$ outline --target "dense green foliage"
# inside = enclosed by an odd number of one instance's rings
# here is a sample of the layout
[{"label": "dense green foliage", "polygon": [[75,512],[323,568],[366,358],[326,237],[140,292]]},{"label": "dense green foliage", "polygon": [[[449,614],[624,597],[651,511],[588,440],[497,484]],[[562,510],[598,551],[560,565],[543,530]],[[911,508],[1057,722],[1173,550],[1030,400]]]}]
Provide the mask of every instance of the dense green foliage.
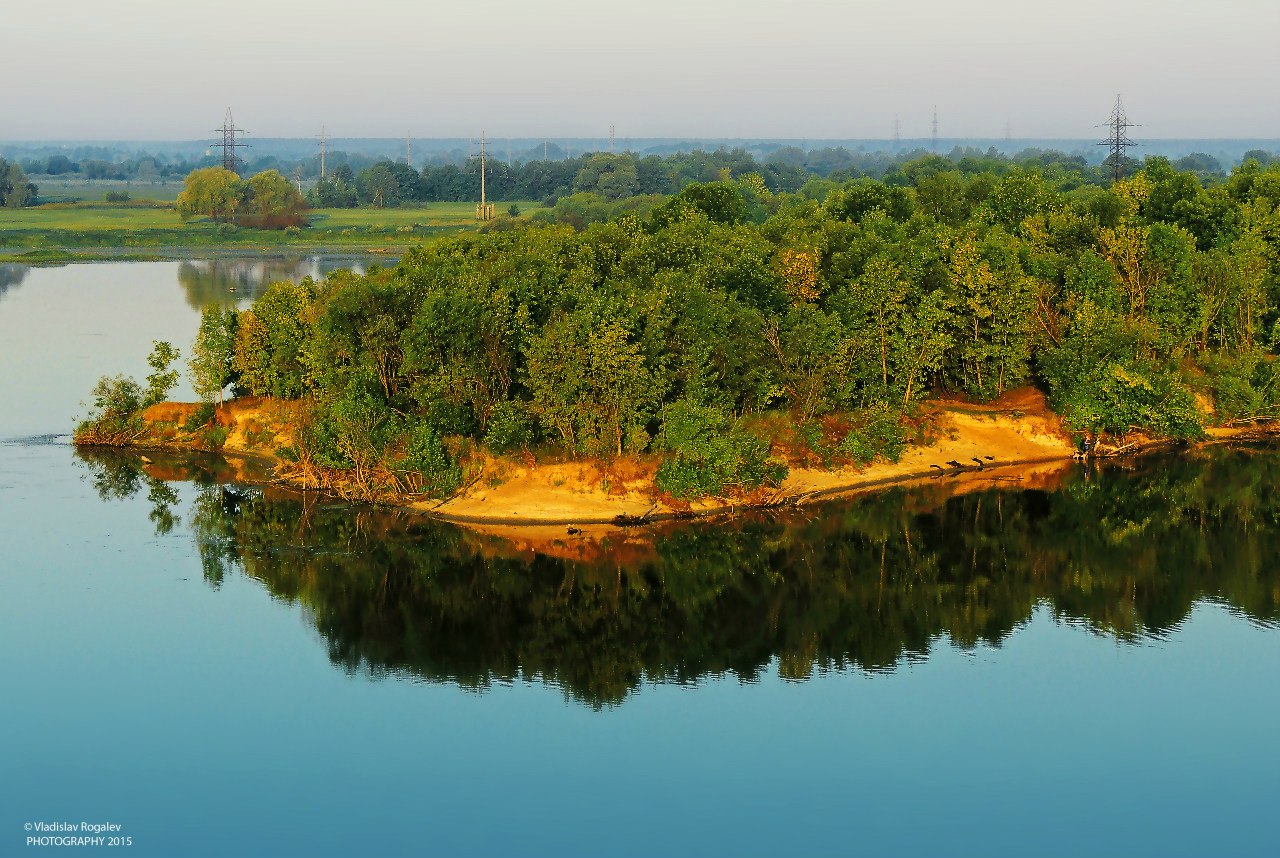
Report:
[{"label": "dense green foliage", "polygon": [[663,452],[662,486],[677,496],[751,487],[778,477],[766,453],[771,437],[749,438],[737,422],[747,415],[780,410],[799,428],[833,412],[856,412],[850,431],[829,444],[850,460],[900,456],[905,436],[898,413],[937,388],[986,400],[1022,383],[1041,383],[1077,430],[1122,435],[1135,429],[1170,437],[1194,437],[1211,417],[1198,402],[1218,401],[1223,419],[1275,416],[1279,399],[1272,368],[1280,297],[1280,168],[1247,163],[1213,189],[1158,158],[1115,187],[1063,189],[1064,180],[1027,168],[965,176],[940,158],[904,166],[907,186],[859,178],[832,188],[822,201],[768,191],[757,176],[687,186],[640,217],[633,214],[583,229],[533,225],[450,240],[410,252],[395,269],[271,287],[237,321],[233,367],[243,392],[315,400],[317,460],[349,467],[404,449],[406,433],[424,424],[430,437],[466,436],[504,451],[543,439],[576,456]]},{"label": "dense green foliage", "polygon": [[822,515],[745,517],[733,523],[688,523],[656,535],[651,552],[624,549],[589,562],[506,550],[461,528],[294,499],[227,486],[230,474],[191,473],[204,485],[190,506],[181,506],[172,488],[147,476],[134,456],[86,451],[94,483],[104,497],[147,496],[157,531],[181,517],[196,535],[206,580],[214,587],[238,572],[261,584],[273,597],[303,606],[335,665],[347,671],[392,672],[474,688],[525,678],[557,686],[592,707],[620,703],[644,681],[693,682],[727,674],[750,679],[776,665],[783,676],[799,680],[829,669],[885,670],[925,656],[943,636],[959,647],[999,645],[1039,608],[1123,644],[1174,633],[1198,604],[1215,603],[1271,627],[1280,619],[1280,493],[1280,456],[1264,450],[1209,448],[1193,456],[1153,458],[1073,477],[1061,491],[985,491],[949,498],[939,488],[890,490],[883,495],[824,507]]}]

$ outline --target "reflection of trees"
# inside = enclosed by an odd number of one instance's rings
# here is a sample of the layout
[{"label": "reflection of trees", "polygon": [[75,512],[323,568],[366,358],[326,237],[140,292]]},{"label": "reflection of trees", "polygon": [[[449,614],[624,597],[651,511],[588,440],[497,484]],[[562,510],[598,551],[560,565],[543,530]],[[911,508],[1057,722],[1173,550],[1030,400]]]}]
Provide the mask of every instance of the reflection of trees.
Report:
[{"label": "reflection of trees", "polygon": [[309,257],[244,258],[220,258],[182,262],[179,267],[178,277],[189,305],[198,310],[209,305],[232,306],[242,301],[256,300],[271,283],[281,281],[298,281],[306,277],[320,278],[339,268],[362,270],[359,259],[344,257],[313,256]]},{"label": "reflection of trees", "polygon": [[0,264],[0,298],[3,298],[9,289],[19,287],[29,271],[29,266],[13,264]]},{"label": "reflection of trees", "polygon": [[179,502],[179,496],[171,485],[146,473],[138,456],[112,449],[88,450],[77,449],[77,455],[89,465],[89,478],[97,494],[104,500],[118,500],[132,497],[145,488],[151,507],[149,518],[154,524],[157,535],[167,535],[182,521],[172,508]]},{"label": "reflection of trees", "polygon": [[648,559],[594,564],[485,550],[483,541],[461,529],[381,514],[207,486],[189,518],[210,580],[236,567],[258,580],[275,596],[304,604],[336,663],[348,671],[398,671],[472,687],[518,678],[540,678],[593,705],[619,702],[642,680],[690,681],[727,672],[750,678],[777,658],[783,675],[797,679],[828,668],[892,669],[905,658],[923,656],[943,633],[960,646],[1000,642],[1045,601],[1057,615],[1126,641],[1163,634],[1180,624],[1200,599],[1220,599],[1257,622],[1280,618],[1280,496],[1269,488],[1280,476],[1280,454],[1216,450],[1190,457],[1143,461],[1133,478],[1114,467],[1057,492],[986,492],[939,499],[925,490],[897,490],[852,504],[823,506],[812,520],[784,522],[767,516],[727,525],[693,524],[660,535]]}]

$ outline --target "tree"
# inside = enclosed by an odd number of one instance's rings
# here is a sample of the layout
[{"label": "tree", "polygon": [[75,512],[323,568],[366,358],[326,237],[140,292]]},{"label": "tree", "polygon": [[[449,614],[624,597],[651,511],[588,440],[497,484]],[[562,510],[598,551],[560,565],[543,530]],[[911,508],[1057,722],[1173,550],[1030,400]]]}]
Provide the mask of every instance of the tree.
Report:
[{"label": "tree", "polygon": [[302,225],[306,222],[303,214],[306,204],[295,185],[276,170],[268,170],[255,175],[249,180],[245,189],[241,221],[249,225],[267,228],[283,228]]},{"label": "tree", "polygon": [[316,293],[316,284],[308,278],[297,284],[285,281],[272,284],[254,304],[253,308],[237,315],[236,323],[233,368],[239,374],[237,385],[253,395],[292,399],[301,396],[306,388],[307,376],[304,364],[304,349],[310,326],[309,316]]},{"label": "tree", "polygon": [[169,393],[178,381],[178,371],[169,369],[170,365],[180,357],[180,352],[169,343],[164,341],[155,341],[148,362],[153,371],[147,378],[147,388],[141,405],[145,407],[165,401]]},{"label": "tree", "polygon": [[20,166],[16,163],[10,163],[0,158],[0,206],[8,208],[21,208],[32,204],[36,201],[37,191],[36,186],[28,182],[26,175]]},{"label": "tree", "polygon": [[205,401],[211,401],[215,396],[221,405],[223,389],[235,379],[233,367],[236,321],[236,312],[232,309],[209,305],[202,309],[200,326],[188,362],[189,373],[194,391]]},{"label": "tree", "polygon": [[605,153],[596,153],[582,166],[574,180],[573,186],[575,191],[595,193],[607,199],[615,200],[634,195],[638,189],[638,175],[634,159],[629,155],[617,155]]},{"label": "tree", "polygon": [[177,198],[176,205],[179,215],[185,220],[198,216],[210,217],[215,224],[232,223],[241,204],[244,184],[235,173],[222,167],[210,167],[191,171],[184,181],[184,189]]},{"label": "tree", "polygon": [[356,182],[361,201],[378,207],[393,206],[400,202],[401,188],[395,172],[391,167],[389,162],[381,162],[359,173]]},{"label": "tree", "polygon": [[612,450],[621,456],[626,438],[630,436],[634,447],[642,449],[647,443],[647,435],[640,434],[662,398],[663,392],[627,326],[615,318],[600,318],[586,307],[556,318],[527,346],[528,384],[533,394],[532,410],[550,428],[559,433],[567,448],[590,453],[601,453]]},{"label": "tree", "polygon": [[945,299],[939,291],[925,295],[914,311],[904,315],[902,327],[891,337],[890,348],[895,370],[894,374],[903,389],[902,403],[905,408],[917,393],[926,374],[938,368],[953,341],[947,330],[952,316]]}]

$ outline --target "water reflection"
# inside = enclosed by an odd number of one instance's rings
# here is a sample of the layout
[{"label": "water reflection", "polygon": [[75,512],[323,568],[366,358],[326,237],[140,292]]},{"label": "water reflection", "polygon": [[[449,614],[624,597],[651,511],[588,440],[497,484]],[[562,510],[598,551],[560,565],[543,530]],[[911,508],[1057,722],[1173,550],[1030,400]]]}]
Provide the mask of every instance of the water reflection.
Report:
[{"label": "water reflection", "polygon": [[318,279],[337,269],[349,268],[361,273],[365,271],[366,259],[358,256],[317,256],[298,257],[220,258],[183,261],[178,268],[178,279],[189,305],[197,310],[209,305],[230,306],[257,299],[271,283],[282,281],[299,281],[306,277]]},{"label": "water reflection", "polygon": [[20,286],[30,270],[29,266],[5,263],[0,265],[0,300],[12,288]]},{"label": "water reflection", "polygon": [[[525,678],[553,683],[592,707],[619,703],[644,681],[688,682],[728,673],[749,681],[776,660],[782,676],[799,680],[829,669],[889,670],[925,655],[943,634],[960,647],[999,643],[1045,602],[1059,618],[1129,643],[1159,638],[1179,626],[1200,600],[1219,600],[1253,622],[1272,624],[1280,615],[1280,495],[1269,489],[1280,477],[1280,453],[1256,449],[1216,449],[1107,467],[1055,490],[981,491],[947,498],[937,489],[894,490],[868,500],[820,507],[807,519],[749,518],[732,523],[674,526],[641,545],[627,540],[597,556],[575,549],[573,539],[535,553],[458,528],[384,511],[355,508],[226,483],[236,474],[218,460],[162,460],[144,466],[129,453],[85,453],[91,476],[104,498],[146,494],[158,532],[184,518],[196,538],[207,582],[216,587],[230,574],[250,575],[276,597],[300,603],[328,646],[331,660],[349,672],[397,673],[474,688]],[[191,478],[201,487],[194,503],[181,511],[163,479]]]}]

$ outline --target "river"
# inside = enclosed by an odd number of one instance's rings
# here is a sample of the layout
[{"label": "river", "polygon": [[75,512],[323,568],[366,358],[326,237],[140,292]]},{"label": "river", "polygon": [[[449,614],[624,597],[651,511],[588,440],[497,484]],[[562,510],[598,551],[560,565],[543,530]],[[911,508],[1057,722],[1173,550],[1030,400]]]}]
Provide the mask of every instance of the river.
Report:
[{"label": "river", "polygon": [[105,372],[144,376],[152,339],[189,347],[203,302],[243,303],[269,278],[315,275],[352,260],[128,262],[0,270],[0,714],[0,855],[32,855],[25,826],[42,822],[113,823],[135,856],[558,855],[1275,855],[1274,804],[1280,792],[1280,493],[1280,454],[1265,448],[1221,448],[1065,472],[1046,483],[952,495],[943,484],[810,508],[802,515],[671,526],[593,553],[555,544],[538,552],[442,523],[230,482],[217,458],[75,452],[67,436],[93,382]]}]

